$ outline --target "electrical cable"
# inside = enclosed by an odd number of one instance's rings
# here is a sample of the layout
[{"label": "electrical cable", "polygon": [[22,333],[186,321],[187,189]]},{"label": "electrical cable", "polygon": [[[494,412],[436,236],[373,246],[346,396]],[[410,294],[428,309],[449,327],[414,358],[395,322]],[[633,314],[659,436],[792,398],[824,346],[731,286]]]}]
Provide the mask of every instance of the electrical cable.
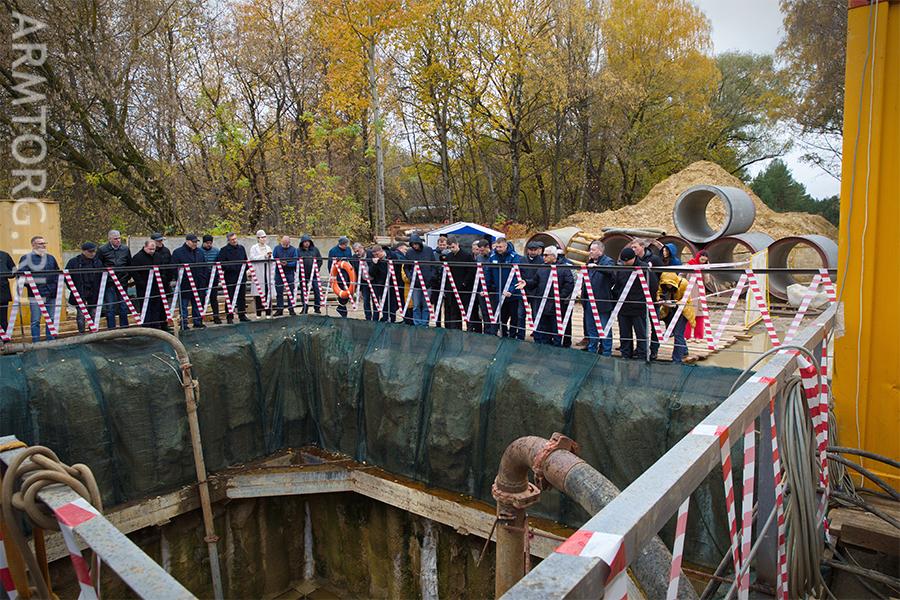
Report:
[{"label": "electrical cable", "polygon": [[900,469],[900,461],[897,461],[885,456],[857,448],[852,448],[840,446],[828,446],[826,450],[830,453],[848,454],[865,457],[888,465]]},{"label": "electrical cable", "polygon": [[895,489],[882,479],[867,469],[838,455],[834,455],[830,459],[843,465],[859,473],[877,485],[889,495],[894,500],[900,502],[900,494]]}]

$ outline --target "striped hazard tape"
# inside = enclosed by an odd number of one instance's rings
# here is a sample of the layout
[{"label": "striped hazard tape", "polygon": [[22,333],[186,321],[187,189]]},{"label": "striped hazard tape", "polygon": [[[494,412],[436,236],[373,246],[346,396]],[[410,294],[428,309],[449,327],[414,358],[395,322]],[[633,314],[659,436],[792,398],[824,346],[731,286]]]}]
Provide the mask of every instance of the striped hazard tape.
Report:
[{"label": "striped hazard tape", "polygon": [[[75,299],[77,308],[81,313],[84,318],[89,330],[95,333],[98,331],[99,327],[95,322],[90,313],[87,306],[75,284],[68,269],[63,269],[63,275],[66,283],[69,289],[71,294]],[[98,302],[102,301],[98,297]]]},{"label": "striped hazard tape", "polygon": [[[45,302],[38,289],[34,279],[30,272],[25,272],[25,278],[26,282],[29,287],[43,317],[45,321],[46,327],[52,337],[54,338],[58,336],[58,330],[55,321],[47,309]],[[57,301],[57,306],[60,304]]]},{"label": "striped hazard tape", "polygon": [[[99,512],[84,499],[80,498],[54,509],[54,513],[59,524],[61,532],[70,555],[70,559],[74,567],[81,591],[78,600],[98,600],[98,594],[93,584],[89,567],[82,554],[74,535],[75,528],[89,521],[99,515]],[[99,562],[95,562],[95,567],[99,570]]]},{"label": "striped hazard tape", "polygon": [[635,270],[637,273],[640,284],[642,288],[652,325],[657,336],[657,340],[661,341],[665,333],[662,328],[657,312],[654,299],[652,296],[646,276],[642,268],[636,266]]},{"label": "striped hazard tape", "polygon": [[672,558],[666,600],[676,600],[678,596],[678,590],[680,578],[689,508],[690,500],[689,496],[679,508],[677,516],[675,537],[673,545]]},{"label": "striped hazard tape", "polygon": [[578,530],[557,548],[556,553],[600,559],[609,567],[610,572],[607,578],[604,598],[619,600],[623,598],[628,599],[626,565],[626,556],[622,536],[616,534]]},{"label": "striped hazard tape", "polygon": [[786,523],[784,511],[784,490],[777,434],[777,428],[775,416],[775,403],[777,382],[774,378],[755,376],[749,379],[750,382],[767,384],[769,392],[769,424],[774,484],[775,490],[775,505],[777,524],[777,570],[778,574],[777,585],[778,596],[779,600],[788,600],[786,534]]},{"label": "striped hazard tape", "polygon": [[[752,512],[754,497],[754,481],[756,452],[755,447],[755,419],[752,419],[745,430],[744,437],[743,493],[742,508],[742,522],[741,549],[742,565],[749,563],[752,538]],[[738,583],[738,599],[747,600],[749,596],[750,575],[749,568],[746,568]]]},{"label": "striped hazard tape", "polygon": [[6,593],[9,600],[16,600],[18,595],[11,572],[9,568],[4,542],[3,529],[0,525],[0,585]]}]

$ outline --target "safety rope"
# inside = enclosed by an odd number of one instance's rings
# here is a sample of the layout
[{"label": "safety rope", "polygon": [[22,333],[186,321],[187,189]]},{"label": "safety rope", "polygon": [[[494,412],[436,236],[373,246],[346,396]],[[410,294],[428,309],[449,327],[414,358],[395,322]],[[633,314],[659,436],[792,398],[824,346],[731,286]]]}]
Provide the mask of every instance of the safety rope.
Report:
[{"label": "safety rope", "polygon": [[[98,597],[99,583],[99,557],[93,556],[89,562],[85,561],[72,535],[72,522],[66,517],[72,510],[94,514],[102,511],[102,499],[95,479],[90,469],[84,464],[65,465],[53,451],[43,446],[33,446],[26,448],[14,456],[4,474],[0,486],[0,517],[3,523],[3,530],[24,560],[35,588],[34,592],[38,598],[54,598],[51,587],[46,566],[46,556],[38,547],[43,541],[38,542],[38,530],[62,530],[82,591],[81,597]],[[37,495],[42,489],[55,484],[64,484],[84,499],[51,510],[37,499]],[[23,517],[27,517],[35,531],[35,543],[37,553],[32,551],[22,527]],[[17,587],[28,584],[18,580]],[[14,449],[3,446],[0,451]]]}]

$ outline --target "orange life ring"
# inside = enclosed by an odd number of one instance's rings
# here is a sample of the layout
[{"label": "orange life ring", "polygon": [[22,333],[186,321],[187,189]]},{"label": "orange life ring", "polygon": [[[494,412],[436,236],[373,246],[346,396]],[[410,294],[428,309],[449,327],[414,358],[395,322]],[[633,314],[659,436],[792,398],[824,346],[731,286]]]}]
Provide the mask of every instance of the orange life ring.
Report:
[{"label": "orange life ring", "polygon": [[[330,273],[331,277],[331,287],[334,294],[339,298],[344,299],[348,299],[355,293],[356,283],[356,274],[355,270],[349,262],[345,260],[340,260],[333,263]],[[345,272],[345,278],[341,279],[339,276],[339,269]],[[345,283],[346,288],[341,287],[340,283]]]}]

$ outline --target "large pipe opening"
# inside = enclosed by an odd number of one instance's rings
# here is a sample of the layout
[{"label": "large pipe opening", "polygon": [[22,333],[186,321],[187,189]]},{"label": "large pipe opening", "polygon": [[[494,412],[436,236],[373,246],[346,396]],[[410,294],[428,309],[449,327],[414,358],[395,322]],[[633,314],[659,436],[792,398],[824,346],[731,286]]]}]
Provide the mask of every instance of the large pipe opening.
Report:
[{"label": "large pipe opening", "polygon": [[614,260],[617,260],[622,250],[634,240],[633,236],[627,234],[617,233],[605,234],[601,240],[605,246],[605,255],[610,257]]},{"label": "large pipe opening", "polygon": [[[765,233],[754,232],[719,238],[705,247],[708,254],[710,263],[727,263],[749,261],[752,255],[768,247],[773,242],[773,238]],[[711,278],[718,283],[732,286],[737,283],[740,276],[739,272],[710,271]]]},{"label": "large pipe opening", "polygon": [[[838,247],[833,240],[819,235],[804,235],[783,238],[771,244],[768,249],[768,267],[773,268],[836,268],[838,259]],[[781,300],[787,300],[787,287],[798,283],[807,284],[811,281],[812,275],[793,274],[789,271],[769,273],[769,290],[771,295]]]},{"label": "large pipe opening", "polygon": [[756,214],[756,209],[752,199],[741,189],[724,186],[700,185],[685,190],[675,202],[673,217],[675,225],[681,236],[692,242],[701,244],[711,242],[718,238],[747,232],[753,224]]}]

